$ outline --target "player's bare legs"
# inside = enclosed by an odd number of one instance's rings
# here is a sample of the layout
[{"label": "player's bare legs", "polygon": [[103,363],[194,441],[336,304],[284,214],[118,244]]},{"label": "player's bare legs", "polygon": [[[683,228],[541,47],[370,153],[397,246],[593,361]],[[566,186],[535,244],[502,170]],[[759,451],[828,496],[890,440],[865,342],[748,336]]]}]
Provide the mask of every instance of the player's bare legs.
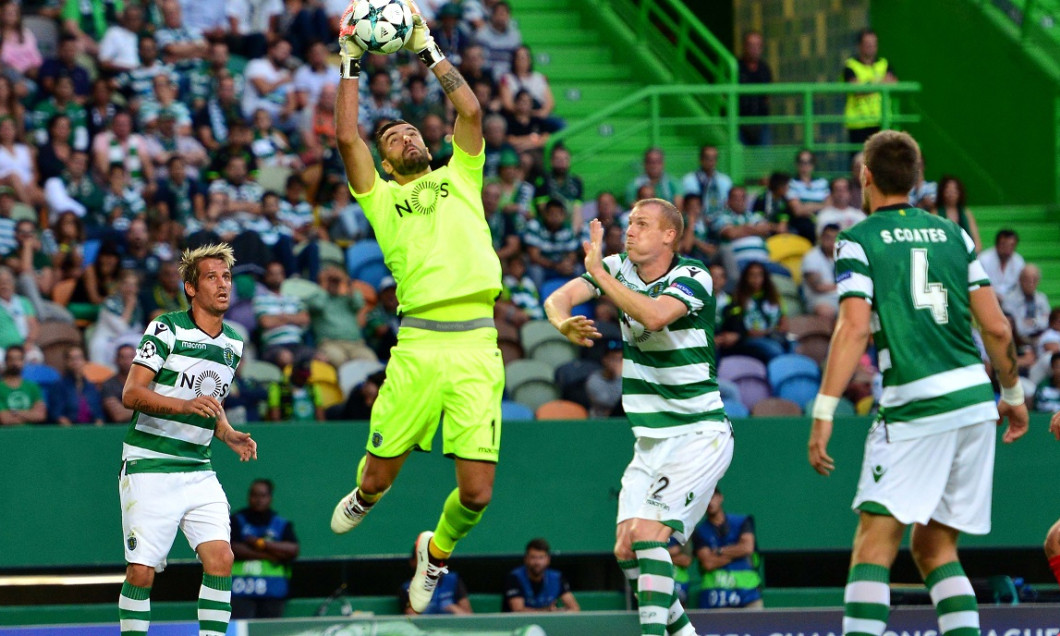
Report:
[{"label": "player's bare legs", "polygon": [[361,459],[356,472],[356,487],[334,507],[331,523],[332,532],[344,533],[354,529],[392,485],[409,455],[411,450],[399,456],[391,458],[381,457],[368,453]]},{"label": "player's bare legs", "polygon": [[979,634],[979,616],[974,591],[958,560],[957,543],[959,532],[955,529],[932,520],[927,525],[915,524],[911,539],[911,554],[928,588],[938,616],[941,636],[949,634]]},{"label": "player's bare legs", "polygon": [[906,526],[891,516],[861,512],[854,540],[850,570],[844,596],[845,608],[843,627],[843,634],[882,634],[885,628],[890,606],[889,572],[898,551]]},{"label": "player's bare legs", "polygon": [[672,634],[681,636],[694,635],[695,631],[685,613],[676,594],[673,577],[673,561],[666,547],[674,530],[660,522],[646,519],[629,519],[619,523],[616,529],[616,541],[614,552],[619,564],[637,596],[640,613],[641,634]]},{"label": "player's bare legs", "polygon": [[891,516],[861,513],[855,536],[851,561],[852,567],[862,563],[882,566],[889,569],[893,563],[898,551],[905,528],[903,524]]},{"label": "player's bare legs", "polygon": [[126,582],[134,586],[142,588],[148,588],[152,587],[155,574],[155,568],[140,564],[128,564],[126,572]]}]

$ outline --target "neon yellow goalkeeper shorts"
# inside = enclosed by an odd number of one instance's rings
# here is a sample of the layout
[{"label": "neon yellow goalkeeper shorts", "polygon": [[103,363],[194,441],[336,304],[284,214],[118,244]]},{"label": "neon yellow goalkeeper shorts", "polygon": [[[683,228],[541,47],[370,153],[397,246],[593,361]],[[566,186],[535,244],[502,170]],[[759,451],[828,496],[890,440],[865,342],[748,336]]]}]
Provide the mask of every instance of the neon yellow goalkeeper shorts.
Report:
[{"label": "neon yellow goalkeeper shorts", "polygon": [[501,432],[501,403],[504,385],[504,368],[495,329],[487,328],[465,332],[443,333],[402,327],[386,370],[386,377],[372,410],[367,451],[376,456],[386,458],[397,457],[412,449],[430,452],[439,423],[443,429],[443,452],[452,458],[498,462]]}]

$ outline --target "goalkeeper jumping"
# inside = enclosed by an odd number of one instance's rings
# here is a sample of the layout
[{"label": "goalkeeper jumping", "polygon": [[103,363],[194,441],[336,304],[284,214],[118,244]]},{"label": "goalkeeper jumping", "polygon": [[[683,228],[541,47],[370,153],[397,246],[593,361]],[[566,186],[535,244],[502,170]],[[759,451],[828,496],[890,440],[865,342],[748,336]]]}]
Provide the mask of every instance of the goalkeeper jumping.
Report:
[{"label": "goalkeeper jumping", "polygon": [[370,149],[358,134],[358,80],[363,49],[352,37],[352,4],[340,22],[341,75],[336,104],[337,142],[351,191],[366,213],[396,284],[402,322],[383,386],[372,411],[367,453],[357,470],[357,487],[336,504],[330,526],[335,533],[345,533],[357,526],[388,490],[412,450],[430,451],[432,439],[444,412],[443,452],[455,460],[457,488],[448,496],[435,530],[422,532],[416,541],[416,570],[409,589],[409,604],[416,613],[425,610],[454,546],[477,524],[490,500],[499,450],[504,370],[493,319],[493,304],[501,289],[501,272],[481,202],[484,159],[480,104],[460,73],[445,59],[414,4],[410,2],[415,26],[405,48],[413,52],[434,73],[457,112],[453,138],[453,156],[446,166],[431,172],[431,156],[418,129],[402,120],[393,121],[380,128],[374,140],[390,182],[377,175]]}]

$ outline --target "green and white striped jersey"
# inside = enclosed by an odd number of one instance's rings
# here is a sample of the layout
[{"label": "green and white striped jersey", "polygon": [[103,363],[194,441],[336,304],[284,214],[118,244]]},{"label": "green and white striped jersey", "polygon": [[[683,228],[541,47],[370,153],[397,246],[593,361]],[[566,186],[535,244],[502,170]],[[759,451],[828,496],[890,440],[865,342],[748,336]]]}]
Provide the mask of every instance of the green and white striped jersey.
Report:
[{"label": "green and white striped jersey", "polygon": [[[148,325],[133,362],[148,368],[156,373],[150,389],[161,395],[182,399],[191,399],[210,394],[222,403],[228,394],[243,351],[243,340],[230,326],[224,324],[221,335],[212,337],[196,326],[189,311],[164,313]],[[217,421],[199,416],[178,414],[154,415],[136,411],[124,441],[123,454],[127,472],[180,472],[210,469],[210,445]]]},{"label": "green and white striped jersey", "polygon": [[836,278],[840,300],[852,297],[863,298],[872,304],[872,329],[884,385],[879,417],[888,428],[888,438],[893,441],[918,438],[998,418],[992,387],[972,335],[970,292],[990,283],[976,256],[971,238],[953,222],[912,207],[891,206],[874,212],[869,218],[839,234],[836,250]]},{"label": "green and white striped jersey", "polygon": [[[661,330],[652,332],[623,312],[622,319],[623,363],[622,404],[637,437],[666,438],[704,429],[727,430],[726,417],[716,378],[714,335],[715,323],[715,300],[712,295],[712,282],[706,267],[697,260],[675,256],[669,271],[657,280],[645,283],[639,276],[635,265],[623,253],[606,257],[603,262],[606,270],[628,288],[653,298],[664,294],[678,299],[688,307],[688,313]],[[584,278],[594,285],[599,296],[601,290],[587,273]]]}]

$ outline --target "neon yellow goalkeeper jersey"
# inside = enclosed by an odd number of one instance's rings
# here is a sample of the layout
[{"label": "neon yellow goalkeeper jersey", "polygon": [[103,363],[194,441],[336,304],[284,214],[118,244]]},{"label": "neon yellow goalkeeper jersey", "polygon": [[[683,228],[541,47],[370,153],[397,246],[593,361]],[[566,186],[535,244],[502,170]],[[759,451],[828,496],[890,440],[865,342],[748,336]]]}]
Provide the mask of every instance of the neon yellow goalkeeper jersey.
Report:
[{"label": "neon yellow goalkeeper jersey", "polygon": [[492,307],[501,289],[501,271],[481,202],[484,152],[471,156],[454,143],[453,155],[448,164],[404,185],[377,177],[368,192],[361,194],[351,191],[364,210],[384,255],[385,261],[397,284],[397,296],[402,314],[415,314],[438,320],[464,320],[492,316]]}]

